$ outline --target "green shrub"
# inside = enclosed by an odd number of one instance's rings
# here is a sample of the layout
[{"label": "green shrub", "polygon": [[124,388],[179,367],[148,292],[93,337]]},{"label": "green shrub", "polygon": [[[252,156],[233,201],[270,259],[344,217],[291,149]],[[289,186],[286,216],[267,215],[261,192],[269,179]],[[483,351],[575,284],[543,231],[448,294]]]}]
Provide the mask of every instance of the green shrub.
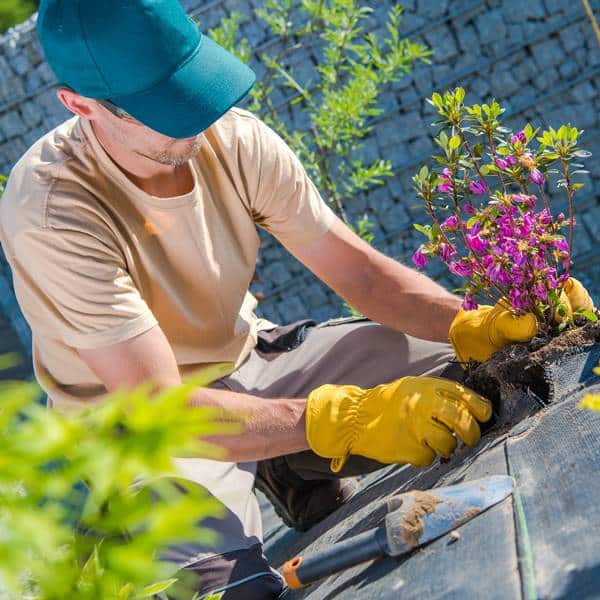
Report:
[{"label": "green shrub", "polygon": [[10,599],[34,598],[41,600],[118,598],[123,599],[148,597],[170,586],[177,577],[175,565],[159,560],[160,550],[171,544],[191,540],[207,544],[215,539],[214,533],[197,525],[200,518],[220,515],[223,507],[199,486],[178,478],[174,472],[171,456],[219,457],[220,448],[201,441],[200,437],[231,432],[234,427],[215,423],[211,409],[186,407],[189,391],[208,380],[197,376],[183,385],[150,397],[147,385],[130,392],[117,393],[87,410],[69,416],[47,409],[38,402],[40,391],[35,383],[9,381],[0,384],[0,597]]}]

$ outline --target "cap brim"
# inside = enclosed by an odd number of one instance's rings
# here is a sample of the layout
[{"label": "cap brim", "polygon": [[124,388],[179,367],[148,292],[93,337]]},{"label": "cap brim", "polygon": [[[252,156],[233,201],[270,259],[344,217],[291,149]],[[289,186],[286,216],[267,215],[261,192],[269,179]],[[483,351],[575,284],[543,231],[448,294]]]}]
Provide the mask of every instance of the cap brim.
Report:
[{"label": "cap brim", "polygon": [[202,35],[197,51],[172,75],[148,90],[130,95],[110,98],[109,100],[149,127],[165,135],[175,138],[186,138],[194,136],[206,129],[246,95],[252,87],[256,79],[254,71],[208,37]]}]

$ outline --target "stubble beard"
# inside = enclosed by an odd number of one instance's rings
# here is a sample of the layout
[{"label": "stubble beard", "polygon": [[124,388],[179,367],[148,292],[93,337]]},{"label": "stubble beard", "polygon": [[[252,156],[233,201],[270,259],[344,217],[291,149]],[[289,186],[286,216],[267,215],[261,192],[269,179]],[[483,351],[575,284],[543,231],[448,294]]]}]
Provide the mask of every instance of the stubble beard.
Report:
[{"label": "stubble beard", "polygon": [[189,146],[186,149],[174,152],[167,149],[157,152],[146,154],[139,152],[138,153],[143,156],[161,164],[177,167],[181,166],[187,163],[189,159],[198,153],[202,144],[201,138],[198,138]]}]

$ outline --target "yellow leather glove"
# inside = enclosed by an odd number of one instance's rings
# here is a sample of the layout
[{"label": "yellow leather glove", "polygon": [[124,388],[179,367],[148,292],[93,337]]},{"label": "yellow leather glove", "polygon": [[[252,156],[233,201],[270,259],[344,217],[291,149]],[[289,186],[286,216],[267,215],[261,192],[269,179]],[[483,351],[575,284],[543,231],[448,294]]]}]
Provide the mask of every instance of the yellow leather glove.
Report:
[{"label": "yellow leather glove", "polygon": [[[477,309],[469,311],[459,310],[450,327],[449,334],[449,339],[460,362],[465,366],[469,359],[484,362],[494,353],[510,343],[517,342],[526,342],[536,335],[538,330],[537,320],[532,313],[516,317],[499,303],[493,306],[483,305]],[[593,301],[584,286],[576,279],[571,277],[566,282],[561,295],[561,302],[564,306],[564,316],[555,315],[555,322],[572,319],[573,311],[582,308],[589,310],[594,310]]]},{"label": "yellow leather glove", "polygon": [[478,309],[467,311],[460,309],[449,328],[449,338],[458,359],[464,367],[470,359],[480,362],[484,362],[494,353],[511,342],[527,342],[538,332],[538,327],[536,317],[530,313],[520,316],[514,316],[509,310],[499,303],[493,306],[481,305]]},{"label": "yellow leather glove", "polygon": [[475,446],[481,437],[477,421],[486,421],[492,416],[491,402],[474,392],[452,381],[435,377],[407,377],[366,390],[353,385],[323,385],[311,392],[307,400],[306,421],[307,439],[312,450],[318,455],[332,459],[331,470],[338,473],[352,453],[386,463],[408,463],[418,467],[427,466],[433,461],[437,453],[447,458],[456,448],[455,432],[468,446]]}]

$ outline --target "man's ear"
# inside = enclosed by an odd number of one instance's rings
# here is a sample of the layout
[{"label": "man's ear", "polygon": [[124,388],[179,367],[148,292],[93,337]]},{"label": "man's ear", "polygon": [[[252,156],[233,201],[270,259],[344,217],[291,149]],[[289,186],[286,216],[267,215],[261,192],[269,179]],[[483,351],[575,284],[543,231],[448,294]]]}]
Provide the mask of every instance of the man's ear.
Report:
[{"label": "man's ear", "polygon": [[75,114],[89,119],[95,112],[95,106],[93,100],[79,94],[70,88],[62,85],[56,92],[56,94],[59,100],[67,109]]}]

